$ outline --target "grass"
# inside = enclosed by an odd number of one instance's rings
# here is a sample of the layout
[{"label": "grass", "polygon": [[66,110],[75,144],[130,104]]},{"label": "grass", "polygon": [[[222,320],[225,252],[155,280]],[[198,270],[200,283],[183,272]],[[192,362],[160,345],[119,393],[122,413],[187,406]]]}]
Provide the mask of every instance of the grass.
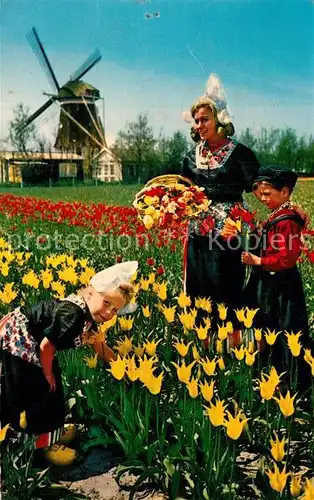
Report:
[{"label": "grass", "polygon": [[104,203],[110,205],[122,205],[129,206],[131,205],[135,195],[143,186],[135,184],[126,185],[121,183],[113,184],[107,183],[109,184],[98,186],[56,186],[51,188],[41,186],[20,188],[21,186],[9,188],[0,188],[0,193],[10,193],[19,196],[30,196],[53,200],[54,201],[79,201],[85,203]]},{"label": "grass", "polygon": [[[52,188],[39,186],[22,188],[22,187],[0,188],[0,193],[8,192],[20,196],[31,196],[58,201],[78,201],[86,203],[104,203],[110,205],[115,205],[129,206],[131,205],[135,195],[143,186],[138,184],[108,184],[98,186],[57,186]],[[310,216],[312,222],[314,225],[314,178],[305,182],[299,181],[293,193],[293,201],[299,204]],[[267,216],[267,210],[250,194],[244,196],[251,207],[257,210],[258,216],[263,219]]]}]

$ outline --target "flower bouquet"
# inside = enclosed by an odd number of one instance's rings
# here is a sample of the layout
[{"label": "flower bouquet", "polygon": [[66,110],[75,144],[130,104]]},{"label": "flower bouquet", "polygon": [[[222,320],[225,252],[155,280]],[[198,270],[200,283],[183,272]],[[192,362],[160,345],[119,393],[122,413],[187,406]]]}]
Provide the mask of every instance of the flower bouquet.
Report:
[{"label": "flower bouquet", "polygon": [[[238,203],[230,210],[229,215],[225,220],[224,225],[220,234],[222,238],[226,240],[234,238],[238,238],[240,245],[244,251],[248,251],[250,244],[250,239],[251,235],[256,229],[255,221],[254,220],[255,216],[255,212],[251,212],[243,207],[242,203]],[[245,277],[243,287],[244,289],[248,283],[251,273],[253,267],[246,265],[245,270]]]},{"label": "flower bouquet", "polygon": [[151,229],[154,226],[164,229],[178,225],[183,221],[192,217],[196,217],[199,213],[209,208],[210,202],[204,193],[204,189],[195,185],[188,179],[179,175],[162,175],[150,180],[140,192],[136,196],[133,205],[137,210],[140,217],[147,229]]}]

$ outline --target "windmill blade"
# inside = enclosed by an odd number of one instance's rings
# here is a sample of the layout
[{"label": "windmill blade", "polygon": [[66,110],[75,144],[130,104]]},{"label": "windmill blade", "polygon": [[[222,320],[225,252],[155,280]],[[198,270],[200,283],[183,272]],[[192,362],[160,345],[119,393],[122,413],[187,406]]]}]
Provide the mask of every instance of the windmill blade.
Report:
[{"label": "windmill blade", "polygon": [[35,112],[27,118],[25,122],[21,125],[20,130],[22,130],[26,127],[31,123],[47,109],[53,104],[55,100],[54,98],[50,98],[48,101]]},{"label": "windmill blade", "polygon": [[83,77],[89,70],[101,60],[101,55],[99,49],[96,49],[85,61],[71,76],[70,74],[70,80],[74,81],[79,79]]},{"label": "windmill blade", "polygon": [[49,81],[55,91],[56,89],[59,94],[60,87],[53,71],[49,60],[42,44],[39,38],[37,31],[34,26],[31,31],[27,36],[28,40],[47,76]]}]

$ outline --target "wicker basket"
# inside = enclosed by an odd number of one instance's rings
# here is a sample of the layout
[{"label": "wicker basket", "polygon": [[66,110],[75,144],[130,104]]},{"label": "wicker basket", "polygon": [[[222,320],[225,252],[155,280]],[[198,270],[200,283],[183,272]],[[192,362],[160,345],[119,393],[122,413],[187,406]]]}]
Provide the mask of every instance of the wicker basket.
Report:
[{"label": "wicker basket", "polygon": [[165,174],[167,175],[162,175],[154,178],[147,182],[144,188],[144,189],[153,185],[156,186],[173,186],[176,184],[182,184],[188,186],[190,186],[194,183],[189,179],[180,175],[172,174]]}]

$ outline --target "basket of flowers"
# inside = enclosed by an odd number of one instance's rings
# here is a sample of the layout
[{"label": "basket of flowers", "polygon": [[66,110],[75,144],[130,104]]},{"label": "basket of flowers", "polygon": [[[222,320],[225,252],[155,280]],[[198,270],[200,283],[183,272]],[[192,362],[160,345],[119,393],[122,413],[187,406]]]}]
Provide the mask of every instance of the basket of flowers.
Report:
[{"label": "basket of flowers", "polygon": [[133,205],[137,210],[140,218],[148,230],[154,227],[165,228],[172,227],[181,223],[185,220],[196,216],[201,212],[208,209],[210,202],[204,192],[204,188],[193,185],[190,180],[179,175],[170,174],[172,175],[162,175],[150,180],[140,192],[136,194]]}]

